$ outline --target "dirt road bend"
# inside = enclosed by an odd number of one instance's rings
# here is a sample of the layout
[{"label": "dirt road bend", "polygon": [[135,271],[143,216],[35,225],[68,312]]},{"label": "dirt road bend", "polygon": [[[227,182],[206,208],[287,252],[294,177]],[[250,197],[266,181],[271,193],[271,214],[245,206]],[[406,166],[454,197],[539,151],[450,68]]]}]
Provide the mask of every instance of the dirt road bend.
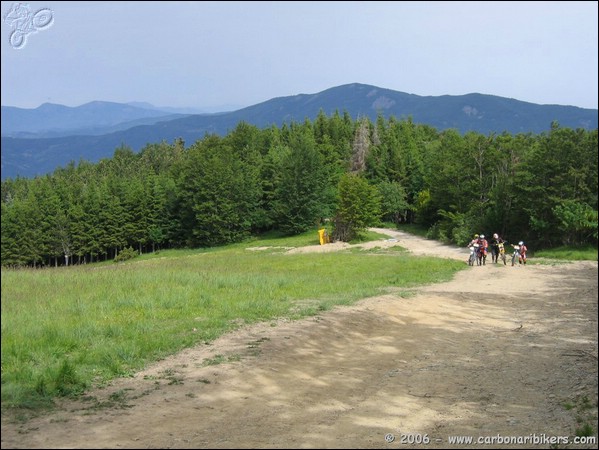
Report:
[{"label": "dirt road bend", "polygon": [[[587,425],[597,434],[597,261],[557,264],[530,264],[525,267],[496,265],[468,267],[449,282],[423,287],[410,298],[388,295],[365,299],[351,307],[338,308],[301,321],[277,321],[246,327],[219,339],[211,345],[189,349],[160,362],[133,377],[115,381],[110,387],[89,393],[88,400],[63,402],[54,412],[22,422],[10,414],[2,414],[2,448],[598,448],[596,443],[564,443]],[[468,251],[395,231],[383,230],[390,238],[366,245],[400,245],[417,255],[431,255],[466,260]],[[348,245],[329,244],[295,251],[336,251]],[[225,362],[206,366],[204,362],[218,358]],[[470,437],[474,444],[452,442]]]}]

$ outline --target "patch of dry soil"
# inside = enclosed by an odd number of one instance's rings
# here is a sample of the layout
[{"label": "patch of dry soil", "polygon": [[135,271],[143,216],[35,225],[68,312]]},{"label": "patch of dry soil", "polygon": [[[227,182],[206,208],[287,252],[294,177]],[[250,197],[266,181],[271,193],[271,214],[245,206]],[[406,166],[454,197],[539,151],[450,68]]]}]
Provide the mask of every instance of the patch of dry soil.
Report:
[{"label": "patch of dry soil", "polygon": [[[2,416],[2,448],[597,448],[597,444],[552,443],[547,439],[573,438],[576,429],[588,423],[597,434],[597,261],[552,265],[503,266],[490,263],[462,271],[452,281],[422,288],[410,299],[391,295],[365,299],[352,307],[341,307],[306,320],[271,322],[245,328],[225,336],[210,345],[190,349],[158,363],[133,377],[116,381],[108,388],[89,393],[95,401],[64,402],[55,412],[20,423],[8,413]],[[382,230],[391,237],[368,246],[402,245],[418,256],[428,254],[466,261],[468,251],[395,231]],[[451,436],[481,437],[483,442],[471,445],[450,443]],[[346,248],[348,244],[332,244],[288,251],[329,251]],[[498,441],[512,437],[521,441],[508,444]],[[224,360],[221,364],[205,366],[205,361]]]}]

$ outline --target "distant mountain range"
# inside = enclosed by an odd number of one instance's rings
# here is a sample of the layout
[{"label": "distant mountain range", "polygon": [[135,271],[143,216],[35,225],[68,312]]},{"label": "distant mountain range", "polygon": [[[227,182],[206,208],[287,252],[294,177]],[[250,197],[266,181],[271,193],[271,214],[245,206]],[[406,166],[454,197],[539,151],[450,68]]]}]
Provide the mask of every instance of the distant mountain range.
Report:
[{"label": "distant mountain range", "polygon": [[342,115],[346,110],[354,120],[365,115],[374,121],[379,113],[386,118],[393,116],[400,120],[411,117],[414,122],[429,125],[439,130],[455,129],[462,133],[473,131],[484,134],[507,132],[511,134],[526,133],[538,134],[549,131],[552,122],[557,121],[562,127],[592,129],[598,128],[598,110],[558,105],[539,105],[501,97],[476,93],[457,96],[421,96],[356,83],[336,87],[317,93],[275,98],[249,107],[230,112],[203,114],[191,114],[172,108],[157,108],[145,103],[123,104],[107,102],[92,102],[75,108],[45,103],[35,110],[2,106],[2,125],[1,156],[2,178],[21,176],[28,177],[50,173],[56,168],[81,159],[93,162],[112,156],[116,148],[124,144],[139,152],[147,143],[171,142],[180,137],[189,145],[209,133],[225,135],[243,121],[261,128],[286,123],[314,120],[321,110],[329,116],[337,111]]},{"label": "distant mountain range", "polygon": [[140,125],[151,125],[159,121],[166,121],[183,117],[193,113],[173,109],[167,110],[158,108],[146,103],[132,103],[124,104],[111,102],[95,101],[76,107],[69,107],[57,104],[45,103],[34,109],[28,109],[6,106],[1,106],[1,122],[2,136],[28,139],[60,137],[79,135],[100,135],[128,129]]}]

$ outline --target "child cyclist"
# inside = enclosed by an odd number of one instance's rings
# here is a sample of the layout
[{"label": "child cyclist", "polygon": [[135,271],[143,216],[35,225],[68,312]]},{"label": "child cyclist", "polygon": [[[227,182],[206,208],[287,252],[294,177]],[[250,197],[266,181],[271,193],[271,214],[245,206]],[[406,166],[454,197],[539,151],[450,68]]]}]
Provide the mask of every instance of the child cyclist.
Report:
[{"label": "child cyclist", "polygon": [[[471,249],[471,253],[472,251],[476,251],[476,249],[473,250],[472,248],[475,244],[479,244],[479,235],[477,234],[475,234],[472,240],[467,244],[467,248]],[[470,264],[470,257],[469,257],[466,262],[468,264]]]},{"label": "child cyclist", "polygon": [[486,260],[488,249],[488,242],[485,237],[482,233],[479,237],[479,256],[480,256],[479,260],[482,265],[486,265]]},{"label": "child cyclist", "polygon": [[519,264],[521,264],[526,265],[527,255],[527,248],[523,241],[519,241],[518,246],[519,244]]}]

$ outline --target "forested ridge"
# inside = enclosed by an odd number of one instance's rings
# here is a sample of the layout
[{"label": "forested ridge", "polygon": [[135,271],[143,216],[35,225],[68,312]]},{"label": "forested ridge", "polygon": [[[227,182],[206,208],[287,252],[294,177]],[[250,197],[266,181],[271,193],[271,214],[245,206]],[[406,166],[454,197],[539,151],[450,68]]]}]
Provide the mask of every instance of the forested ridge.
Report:
[{"label": "forested ridge", "polygon": [[3,108],[1,146],[2,180],[9,178],[42,176],[80,159],[95,163],[112,156],[115,149],[124,143],[135,152],[141,151],[148,143],[172,142],[179,137],[190,145],[208,133],[224,137],[241,122],[263,128],[308,120],[315,121],[321,112],[330,116],[341,110],[353,119],[365,117],[376,123],[379,114],[386,118],[411,119],[414,123],[430,125],[440,131],[454,129],[463,134],[471,131],[483,134],[507,132],[511,134],[526,133],[540,134],[548,131],[553,120],[563,127],[590,130],[598,128],[597,110],[560,105],[540,105],[503,97],[474,93],[462,95],[421,96],[359,83],[352,83],[330,88],[314,94],[300,94],[275,98],[234,111],[211,114],[187,114],[177,118],[173,116],[148,117],[149,111],[131,110],[131,105],[106,102],[94,102],[74,108],[58,105],[45,104],[33,110]]},{"label": "forested ridge", "polygon": [[138,153],[123,145],[115,150],[113,156],[97,163],[75,162],[41,177],[7,179],[2,182],[1,262],[3,266],[33,266],[77,264],[115,258],[125,249],[147,252],[162,248],[211,247],[242,241],[250,236],[272,230],[294,235],[330,221],[335,237],[345,240],[366,227],[385,221],[417,223],[428,228],[430,237],[462,245],[469,241],[473,233],[498,233],[510,241],[527,240],[529,247],[544,248],[565,245],[597,245],[598,131],[564,128],[553,122],[549,131],[541,134],[482,134],[474,132],[442,131],[407,120],[379,117],[374,122],[367,118],[353,119],[347,113],[321,114],[314,120],[261,129],[242,121],[223,138],[212,133],[186,147],[184,140],[148,144]]}]

